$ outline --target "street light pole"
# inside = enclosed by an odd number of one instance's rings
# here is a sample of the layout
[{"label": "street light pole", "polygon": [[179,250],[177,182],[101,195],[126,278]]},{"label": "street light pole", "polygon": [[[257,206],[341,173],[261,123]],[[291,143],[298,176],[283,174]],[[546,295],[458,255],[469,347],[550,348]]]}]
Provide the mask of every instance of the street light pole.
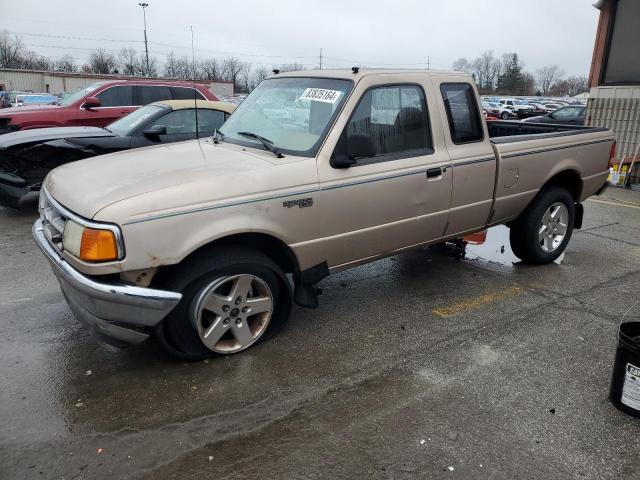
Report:
[{"label": "street light pole", "polygon": [[144,37],[145,47],[146,69],[146,76],[150,76],[149,65],[148,45],[147,38],[146,17],[146,13],[145,9],[150,5],[147,3],[139,3],[139,6],[141,6],[143,11],[144,27]]}]

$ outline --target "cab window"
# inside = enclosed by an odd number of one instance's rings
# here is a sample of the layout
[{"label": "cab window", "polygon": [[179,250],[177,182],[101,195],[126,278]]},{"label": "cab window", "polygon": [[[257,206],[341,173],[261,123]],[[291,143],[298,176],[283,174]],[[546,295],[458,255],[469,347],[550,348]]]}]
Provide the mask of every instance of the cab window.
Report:
[{"label": "cab window", "polygon": [[386,155],[429,150],[432,148],[431,134],[429,126],[426,102],[422,88],[416,85],[395,85],[373,88],[367,91],[361,99],[346,128],[346,139],[347,145],[365,141],[369,146],[370,157],[377,157]]}]

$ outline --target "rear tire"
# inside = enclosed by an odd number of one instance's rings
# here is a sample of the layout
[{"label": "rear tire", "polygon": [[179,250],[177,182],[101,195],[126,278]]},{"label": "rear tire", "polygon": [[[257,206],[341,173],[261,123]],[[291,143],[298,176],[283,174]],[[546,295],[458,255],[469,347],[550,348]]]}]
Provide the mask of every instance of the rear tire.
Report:
[{"label": "rear tire", "polygon": [[282,328],[290,314],[292,304],[290,286],[285,275],[277,264],[264,254],[247,248],[221,246],[215,249],[187,259],[174,270],[162,284],[162,288],[183,293],[183,297],[177,306],[156,329],[158,339],[167,352],[182,359],[197,360],[218,355],[237,353],[269,338]]},{"label": "rear tire", "polygon": [[500,118],[503,120],[505,120],[509,118],[509,114],[505,111],[504,111],[500,114]]},{"label": "rear tire", "polygon": [[563,253],[572,235],[575,216],[575,210],[574,199],[568,191],[562,188],[554,186],[549,186],[543,188],[520,216],[510,225],[510,244],[515,255],[525,263],[539,265],[553,262]]}]

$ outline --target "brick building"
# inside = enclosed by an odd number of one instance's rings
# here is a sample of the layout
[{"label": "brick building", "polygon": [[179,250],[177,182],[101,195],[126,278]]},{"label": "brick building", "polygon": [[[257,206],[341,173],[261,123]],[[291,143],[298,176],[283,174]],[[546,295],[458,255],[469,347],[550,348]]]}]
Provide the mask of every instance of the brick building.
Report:
[{"label": "brick building", "polygon": [[[612,129],[615,133],[617,141],[617,159],[630,164],[640,140],[640,0],[597,0],[593,5],[600,10],[600,14],[589,79],[590,95],[588,106],[587,123],[594,126],[604,126]],[[630,182],[640,184],[640,158],[636,158],[636,165],[630,175]]]}]

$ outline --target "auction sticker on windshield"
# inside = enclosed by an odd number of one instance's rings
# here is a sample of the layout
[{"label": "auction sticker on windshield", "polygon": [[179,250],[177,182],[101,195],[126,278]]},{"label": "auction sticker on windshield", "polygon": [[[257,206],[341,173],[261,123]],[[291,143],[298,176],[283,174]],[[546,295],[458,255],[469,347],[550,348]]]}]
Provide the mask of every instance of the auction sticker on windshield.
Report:
[{"label": "auction sticker on windshield", "polygon": [[300,100],[306,100],[317,101],[334,104],[338,99],[342,92],[334,90],[315,88],[307,88],[304,92],[300,98]]}]

